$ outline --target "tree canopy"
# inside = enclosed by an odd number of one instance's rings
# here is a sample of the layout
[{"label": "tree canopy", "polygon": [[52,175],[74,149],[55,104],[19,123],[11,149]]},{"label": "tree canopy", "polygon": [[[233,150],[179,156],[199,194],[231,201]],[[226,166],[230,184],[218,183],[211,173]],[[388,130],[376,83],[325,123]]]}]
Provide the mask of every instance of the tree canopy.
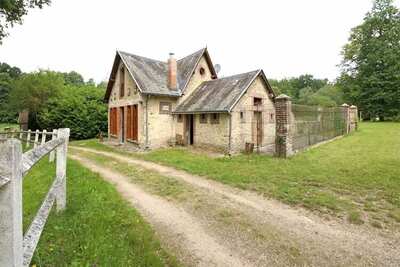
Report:
[{"label": "tree canopy", "polygon": [[400,12],[393,4],[393,0],[376,0],[371,11],[367,13],[362,24],[352,29],[349,41],[344,47],[342,52],[343,56],[343,61],[341,65],[342,71],[339,83],[342,88],[347,100],[358,105],[366,118],[395,119],[400,117]]},{"label": "tree canopy", "polygon": [[22,73],[20,69],[16,67],[12,67],[5,63],[0,63],[0,122],[6,123],[9,122],[14,122],[16,119],[16,113],[10,110],[8,104],[8,99],[12,84],[14,80],[19,78]]},{"label": "tree canopy", "polygon": [[36,8],[36,7],[40,8],[51,3],[51,0],[1,0],[0,3],[0,45],[2,41],[7,35],[7,30],[12,27],[17,23],[22,24],[22,17],[27,14],[28,10],[31,8]]}]

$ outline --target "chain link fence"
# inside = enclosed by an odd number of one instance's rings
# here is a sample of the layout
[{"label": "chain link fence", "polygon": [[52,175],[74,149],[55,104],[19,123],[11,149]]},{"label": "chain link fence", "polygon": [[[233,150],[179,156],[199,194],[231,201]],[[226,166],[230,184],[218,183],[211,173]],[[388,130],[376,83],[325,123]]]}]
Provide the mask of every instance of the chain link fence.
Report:
[{"label": "chain link fence", "polygon": [[335,107],[327,108],[329,107],[309,106],[292,104],[292,134],[293,150],[296,151],[301,150],[314,144],[340,136],[346,133],[346,126],[345,115],[341,107]]}]

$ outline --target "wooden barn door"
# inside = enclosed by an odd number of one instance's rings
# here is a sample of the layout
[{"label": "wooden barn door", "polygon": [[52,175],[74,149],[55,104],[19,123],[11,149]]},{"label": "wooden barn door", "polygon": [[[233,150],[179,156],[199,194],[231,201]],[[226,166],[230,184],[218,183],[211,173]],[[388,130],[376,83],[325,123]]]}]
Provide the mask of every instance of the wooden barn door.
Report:
[{"label": "wooden barn door", "polygon": [[137,141],[138,141],[138,105],[133,105],[132,108],[132,140]]},{"label": "wooden barn door", "polygon": [[127,107],[127,139],[130,140],[134,141],[138,141],[138,112],[137,105],[131,105]]},{"label": "wooden barn door", "polygon": [[252,140],[256,147],[258,147],[262,144],[263,130],[262,117],[262,113],[260,112],[255,111],[253,115],[252,128]]}]

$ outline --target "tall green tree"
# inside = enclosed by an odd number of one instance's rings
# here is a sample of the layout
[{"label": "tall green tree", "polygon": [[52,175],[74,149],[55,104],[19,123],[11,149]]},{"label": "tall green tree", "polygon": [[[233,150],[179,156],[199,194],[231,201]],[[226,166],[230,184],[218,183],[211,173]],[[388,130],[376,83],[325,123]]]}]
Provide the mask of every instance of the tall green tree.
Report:
[{"label": "tall green tree", "polygon": [[394,6],[392,0],[376,0],[371,11],[367,13],[362,24],[352,29],[349,41],[344,47],[342,52],[343,56],[343,60],[341,65],[342,73],[338,81],[344,92],[346,99],[351,102],[357,104],[367,118],[379,117],[381,120],[393,118],[400,115],[400,14],[399,9]]},{"label": "tall green tree", "polygon": [[75,71],[71,71],[71,72],[62,73],[63,77],[64,77],[65,83],[66,85],[70,85],[81,86],[85,84],[85,83],[84,79],[82,75]]},{"label": "tall green tree", "polygon": [[58,96],[64,87],[64,79],[62,74],[51,71],[40,70],[40,71],[22,75],[22,76],[13,83],[9,98],[9,102],[12,109],[17,112],[25,110],[29,110],[30,113],[37,113],[46,102],[50,99]]},{"label": "tall green tree", "polygon": [[12,84],[14,80],[18,78],[21,74],[21,70],[16,67],[12,67],[6,63],[0,63],[0,122],[7,123],[11,122],[15,122],[17,118],[17,114],[9,109],[8,103],[8,99]]},{"label": "tall green tree", "polygon": [[7,35],[7,30],[11,27],[13,27],[15,23],[22,24],[22,17],[27,14],[28,10],[36,7],[41,8],[46,5],[50,4],[51,0],[1,0],[0,3],[0,45],[2,41]]}]

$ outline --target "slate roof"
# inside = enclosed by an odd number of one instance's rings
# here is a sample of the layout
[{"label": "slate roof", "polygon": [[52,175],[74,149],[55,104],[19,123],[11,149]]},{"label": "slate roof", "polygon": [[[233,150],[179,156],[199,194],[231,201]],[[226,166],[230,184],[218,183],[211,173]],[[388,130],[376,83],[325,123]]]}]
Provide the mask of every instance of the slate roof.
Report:
[{"label": "slate roof", "polygon": [[111,73],[104,100],[107,102],[110,96],[112,88],[114,84],[117,71],[120,60],[122,60],[126,66],[129,72],[137,84],[141,92],[145,94],[163,95],[170,96],[178,96],[182,95],[195,68],[204,54],[210,66],[211,71],[216,78],[216,74],[211,61],[210,57],[206,48],[200,50],[179,60],[177,60],[178,90],[174,91],[169,89],[167,85],[167,70],[168,66],[166,62],[155,60],[121,51],[117,51],[117,53],[114,62],[112,73]]},{"label": "slate roof", "polygon": [[175,109],[174,113],[191,113],[224,112],[229,112],[251,84],[257,76],[261,74],[265,77],[261,69],[250,72],[204,82],[198,86],[192,94]]}]

